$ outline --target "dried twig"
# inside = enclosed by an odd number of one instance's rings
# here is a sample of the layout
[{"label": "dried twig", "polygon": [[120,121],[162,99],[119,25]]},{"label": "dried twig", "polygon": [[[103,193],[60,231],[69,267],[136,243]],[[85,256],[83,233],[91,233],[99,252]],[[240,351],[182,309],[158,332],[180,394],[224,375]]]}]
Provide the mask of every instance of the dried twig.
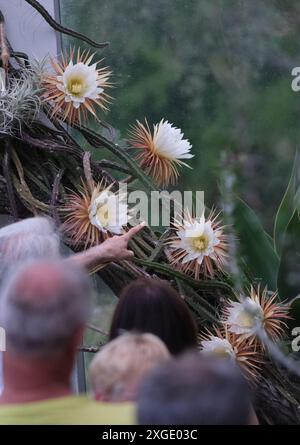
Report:
[{"label": "dried twig", "polygon": [[14,221],[18,221],[18,214],[17,207],[11,174],[11,149],[10,145],[9,140],[7,137],[4,142],[5,150],[4,148],[3,168],[3,172],[6,182],[6,186],[12,214]]},{"label": "dried twig", "polygon": [[94,325],[90,323],[86,324],[86,326],[87,328],[96,332],[107,337],[108,337],[109,334],[106,332],[101,330],[101,329]]},{"label": "dried twig", "polygon": [[61,226],[60,225],[60,220],[58,214],[56,205],[58,197],[59,191],[59,187],[64,171],[65,170],[61,169],[60,170],[56,175],[54,181],[52,192],[51,203],[50,205],[52,213],[53,218],[55,221],[57,227]]},{"label": "dried twig", "polygon": [[94,41],[83,34],[65,27],[59,23],[55,21],[44,7],[36,0],[25,0],[26,2],[39,12],[39,13],[52,28],[57,31],[63,34],[72,36],[81,40],[96,48],[103,48],[108,46],[110,44],[107,42],[99,43]]},{"label": "dried twig", "polygon": [[100,347],[96,346],[82,346],[78,348],[78,351],[92,353],[97,353],[100,349]]}]

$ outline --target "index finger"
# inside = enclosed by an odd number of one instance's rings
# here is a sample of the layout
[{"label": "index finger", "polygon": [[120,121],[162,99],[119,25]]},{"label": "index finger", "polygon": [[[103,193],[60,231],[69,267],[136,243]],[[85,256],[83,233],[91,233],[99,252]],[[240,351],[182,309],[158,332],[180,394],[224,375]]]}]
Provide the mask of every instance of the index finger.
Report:
[{"label": "index finger", "polygon": [[136,226],[131,228],[125,235],[124,233],[124,237],[129,240],[139,232],[146,226],[146,223],[144,221]]}]

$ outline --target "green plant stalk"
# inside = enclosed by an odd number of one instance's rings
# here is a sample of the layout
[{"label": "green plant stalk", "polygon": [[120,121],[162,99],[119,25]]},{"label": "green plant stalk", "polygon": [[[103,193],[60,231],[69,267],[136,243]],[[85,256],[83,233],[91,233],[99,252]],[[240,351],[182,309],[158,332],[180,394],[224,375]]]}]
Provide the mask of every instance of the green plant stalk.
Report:
[{"label": "green plant stalk", "polygon": [[212,289],[217,287],[223,289],[232,294],[234,292],[231,286],[224,282],[217,280],[196,280],[180,272],[175,270],[169,266],[165,265],[155,262],[151,262],[148,260],[144,260],[135,258],[134,261],[138,264],[161,273],[162,274],[170,277],[174,279],[178,278],[187,283],[192,287],[198,289]]},{"label": "green plant stalk", "polygon": [[[187,295],[186,290],[180,280],[176,278],[177,287],[181,295],[183,295],[184,299],[186,302],[194,312],[215,324],[220,324],[220,320],[215,317],[215,308],[209,304],[206,300],[199,295],[192,289],[189,287],[189,291],[194,295],[192,296]],[[206,309],[205,306],[209,308],[210,309]]]},{"label": "green plant stalk", "polygon": [[97,148],[101,147],[105,147],[115,155],[129,166],[132,172],[149,190],[153,191],[157,191],[157,189],[149,179],[142,171],[138,165],[126,152],[116,145],[104,137],[91,130],[86,127],[75,124],[74,123],[73,127],[78,130],[93,147]]},{"label": "green plant stalk", "polygon": [[170,229],[167,229],[162,235],[158,241],[157,244],[152,253],[148,259],[148,261],[152,262],[158,260],[165,246],[165,242],[168,237],[170,233]]}]

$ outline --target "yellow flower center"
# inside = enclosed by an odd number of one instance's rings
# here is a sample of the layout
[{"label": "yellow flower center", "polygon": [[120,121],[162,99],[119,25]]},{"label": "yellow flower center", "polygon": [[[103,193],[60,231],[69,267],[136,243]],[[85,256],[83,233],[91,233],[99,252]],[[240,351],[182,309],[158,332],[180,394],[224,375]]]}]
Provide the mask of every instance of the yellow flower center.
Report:
[{"label": "yellow flower center", "polygon": [[206,250],[208,246],[209,242],[209,240],[206,236],[202,235],[201,236],[193,238],[192,239],[191,243],[195,250],[202,252]]},{"label": "yellow flower center", "polygon": [[222,358],[226,358],[230,357],[230,355],[229,351],[222,347],[216,347],[214,350],[214,354],[219,357]]},{"label": "yellow flower center", "polygon": [[108,216],[109,211],[108,210],[108,206],[107,204],[103,204],[98,208],[96,213],[97,217],[97,218],[100,222],[103,227],[104,227],[107,225],[108,221]]},{"label": "yellow flower center", "polygon": [[254,317],[245,311],[244,311],[240,314],[239,321],[240,325],[245,328],[252,328],[254,325],[255,321]]},{"label": "yellow flower center", "polygon": [[78,79],[71,79],[68,85],[68,90],[69,90],[71,94],[75,95],[79,95],[82,93],[84,86],[83,81]]}]

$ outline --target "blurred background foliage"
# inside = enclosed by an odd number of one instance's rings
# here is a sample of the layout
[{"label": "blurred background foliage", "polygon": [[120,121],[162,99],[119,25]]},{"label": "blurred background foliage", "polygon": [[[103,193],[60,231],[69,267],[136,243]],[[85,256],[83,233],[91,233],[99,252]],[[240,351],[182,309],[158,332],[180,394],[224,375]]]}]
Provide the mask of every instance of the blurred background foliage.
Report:
[{"label": "blurred background foliage", "polygon": [[[232,178],[230,193],[238,196],[230,215],[239,239],[238,261],[249,281],[260,280],[272,289],[279,287],[281,297],[293,298],[300,292],[300,242],[298,178],[299,162],[295,162],[291,173],[300,134],[300,94],[291,89],[293,67],[300,65],[300,3],[296,0],[81,0],[60,0],[62,23],[98,41],[109,40],[110,46],[98,53],[112,69],[115,87],[112,93],[114,100],[109,113],[103,118],[117,129],[117,139],[121,142],[136,119],[142,120],[145,116],[154,124],[164,117],[182,129],[192,144],[195,156],[191,162],[194,171],[183,169],[179,187],[188,190],[204,190],[206,204],[224,206],[224,179]],[[78,45],[76,40],[64,39],[63,46]],[[290,179],[289,189],[280,205]]]}]

